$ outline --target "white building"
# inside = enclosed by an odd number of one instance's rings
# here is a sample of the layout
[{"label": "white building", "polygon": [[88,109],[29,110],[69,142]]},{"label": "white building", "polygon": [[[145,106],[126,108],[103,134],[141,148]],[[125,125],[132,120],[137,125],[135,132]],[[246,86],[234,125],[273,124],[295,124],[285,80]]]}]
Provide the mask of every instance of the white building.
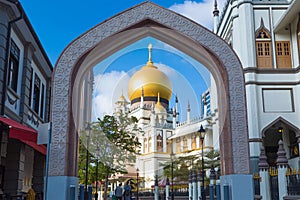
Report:
[{"label": "white building", "polygon": [[275,167],[279,140],[283,139],[285,149],[290,166],[295,168],[299,168],[300,119],[300,109],[299,105],[300,97],[300,69],[299,65],[300,49],[300,0],[256,1],[233,0],[227,2],[220,17],[216,2],[215,1],[214,20],[215,18],[214,32],[225,40],[235,51],[239,57],[243,67],[245,79],[247,108],[248,114],[248,123],[250,150],[251,168],[253,172],[257,171],[257,165],[259,158],[261,145],[265,147],[269,165]]}]

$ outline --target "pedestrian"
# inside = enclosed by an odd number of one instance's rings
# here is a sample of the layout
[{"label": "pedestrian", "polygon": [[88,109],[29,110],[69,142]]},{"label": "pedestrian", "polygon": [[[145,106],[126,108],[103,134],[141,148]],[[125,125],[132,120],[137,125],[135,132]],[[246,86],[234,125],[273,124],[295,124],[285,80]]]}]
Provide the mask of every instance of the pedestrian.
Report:
[{"label": "pedestrian", "polygon": [[117,200],[122,200],[123,191],[122,187],[122,183],[121,183],[116,187],[115,191],[115,195]]},{"label": "pedestrian", "polygon": [[124,200],[131,200],[131,191],[130,182],[128,181],[124,187]]}]

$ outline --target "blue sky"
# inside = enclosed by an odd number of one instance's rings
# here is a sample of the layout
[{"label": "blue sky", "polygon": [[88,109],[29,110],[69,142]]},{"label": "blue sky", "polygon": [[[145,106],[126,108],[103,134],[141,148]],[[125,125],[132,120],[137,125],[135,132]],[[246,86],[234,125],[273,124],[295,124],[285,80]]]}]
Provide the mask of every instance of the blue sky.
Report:
[{"label": "blue sky", "polygon": [[[153,60],[156,65],[169,76],[175,87],[173,93],[178,94],[181,107],[181,112],[185,115],[188,101],[192,103],[192,116],[197,116],[199,109],[198,103],[200,94],[206,89],[209,84],[209,75],[205,68],[197,72],[194,68],[200,65],[189,57],[163,43],[152,38],[146,38],[139,41],[127,48],[118,52],[95,66],[95,73],[98,77],[101,84],[95,83],[96,87],[94,95],[94,109],[98,112],[93,114],[96,116],[109,112],[107,108],[111,109],[114,100],[119,97],[123,90],[126,97],[126,91],[124,92],[124,83],[129,80],[129,75],[138,69],[146,63],[148,54],[147,49],[148,43],[153,43]],[[54,66],[59,56],[65,47],[72,41],[82,34],[103,21],[131,7],[143,2],[142,0],[89,0],[85,1],[73,0],[50,0],[20,0],[21,3],[50,60]],[[152,0],[152,2],[179,13],[188,17],[211,30],[213,26],[213,18],[212,14],[213,6],[213,0],[198,1],[180,0]],[[218,0],[220,6],[224,4],[224,0]],[[104,87],[108,85],[112,86],[110,88]],[[182,99],[179,95],[186,97]]]}]

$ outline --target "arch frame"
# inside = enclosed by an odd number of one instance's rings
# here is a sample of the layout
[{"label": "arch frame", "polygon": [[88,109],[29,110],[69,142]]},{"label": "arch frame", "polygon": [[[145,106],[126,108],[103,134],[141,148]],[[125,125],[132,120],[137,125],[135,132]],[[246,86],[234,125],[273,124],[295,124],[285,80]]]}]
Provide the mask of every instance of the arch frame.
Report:
[{"label": "arch frame", "polygon": [[[211,72],[216,81],[217,87],[225,90],[218,89],[218,100],[219,114],[224,117],[219,119],[222,125],[220,132],[220,146],[222,166],[221,170],[223,175],[229,175],[242,174],[246,175],[250,173],[249,150],[246,106],[244,76],[241,64],[237,56],[228,44],[220,38],[207,29],[196,23],[178,14],[147,1],[121,13],[107,20],[91,29],[70,43],[62,53],[56,64],[53,75],[53,84],[51,109],[52,133],[52,143],[50,144],[49,167],[49,173],[50,177],[77,177],[77,146],[78,138],[75,125],[74,113],[72,108],[73,102],[72,98],[78,96],[76,92],[83,74],[87,72],[92,66],[93,62],[86,63],[88,58],[96,48],[100,49],[110,44],[110,50],[101,56],[98,55],[94,62],[101,61],[108,55],[145,36],[152,36],[165,42],[186,53],[197,60],[202,62]],[[112,41],[118,37],[128,37],[133,32],[132,39],[128,38],[122,44]],[[142,28],[146,31],[141,34],[137,33],[138,28]],[[184,44],[181,39],[188,42],[191,46]],[[208,60],[201,60],[201,56],[205,57]],[[175,41],[170,41],[171,37]]]}]

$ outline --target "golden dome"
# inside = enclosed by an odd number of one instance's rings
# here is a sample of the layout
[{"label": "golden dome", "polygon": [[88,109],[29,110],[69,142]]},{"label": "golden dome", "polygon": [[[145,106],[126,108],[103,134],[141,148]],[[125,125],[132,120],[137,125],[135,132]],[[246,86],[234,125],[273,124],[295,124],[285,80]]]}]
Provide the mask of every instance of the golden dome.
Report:
[{"label": "golden dome", "polygon": [[144,95],[146,97],[157,97],[158,93],[159,93],[161,98],[168,100],[170,100],[172,93],[172,86],[171,82],[167,76],[155,66],[154,66],[152,61],[151,58],[151,45],[149,45],[149,59],[146,65],[147,66],[142,67],[142,69],[135,73],[130,80],[128,86],[128,96],[130,100],[131,101],[136,98],[140,98],[142,93],[140,89],[143,89]]}]

